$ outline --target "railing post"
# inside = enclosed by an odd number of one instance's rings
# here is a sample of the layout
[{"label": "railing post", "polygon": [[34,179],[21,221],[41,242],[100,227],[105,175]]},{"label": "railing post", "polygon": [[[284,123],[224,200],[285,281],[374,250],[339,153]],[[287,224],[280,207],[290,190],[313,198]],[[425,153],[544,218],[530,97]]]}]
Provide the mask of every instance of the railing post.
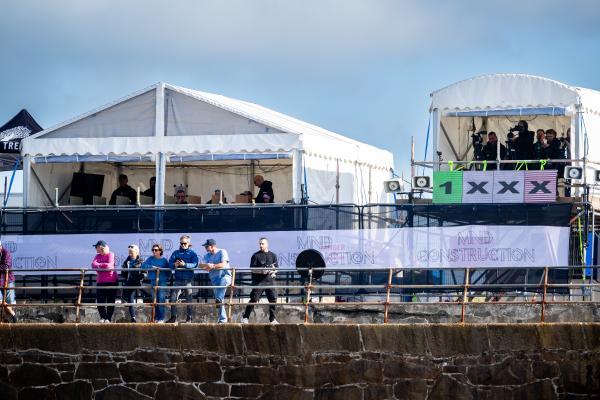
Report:
[{"label": "railing post", "polygon": [[84,286],[85,274],[85,269],[82,268],[81,271],[80,281],[78,291],[78,296],[76,304],[76,323],[80,323],[80,310],[83,291]]},{"label": "railing post", "polygon": [[235,290],[235,288],[236,268],[232,268],[232,278],[231,282],[229,286],[230,288],[230,292],[228,308],[228,321],[232,322],[231,321],[232,309],[233,294]]},{"label": "railing post", "polygon": [[310,298],[311,294],[312,282],[312,268],[309,268],[308,271],[309,278],[308,285],[305,285],[306,292],[305,309],[305,313],[304,324],[308,323],[309,309]]},{"label": "railing post", "polygon": [[153,288],[153,293],[154,293],[153,297],[152,308],[151,318],[151,322],[155,322],[156,312],[156,308],[159,283],[159,278],[160,270],[159,268],[155,268],[155,274],[156,272],[155,280],[155,284]]},{"label": "railing post", "polygon": [[469,267],[465,267],[465,275],[463,291],[463,295],[461,307],[461,316],[460,323],[464,323],[465,317],[465,312],[467,295],[468,291],[469,281],[469,276],[470,272]]},{"label": "railing post", "polygon": [[386,290],[386,300],[384,306],[384,323],[388,323],[388,315],[390,300],[390,296],[392,280],[393,272],[393,271],[391,267],[389,270],[388,276],[388,280]]},{"label": "railing post", "polygon": [[543,292],[541,308],[541,323],[545,322],[545,309],[547,292],[548,278],[549,267],[548,269],[547,265],[544,270]]},{"label": "railing post", "polygon": [[9,269],[4,270],[4,279],[3,292],[2,305],[2,309],[0,317],[2,322],[4,319],[4,315],[6,308],[7,303],[6,302],[7,290],[8,292]]}]

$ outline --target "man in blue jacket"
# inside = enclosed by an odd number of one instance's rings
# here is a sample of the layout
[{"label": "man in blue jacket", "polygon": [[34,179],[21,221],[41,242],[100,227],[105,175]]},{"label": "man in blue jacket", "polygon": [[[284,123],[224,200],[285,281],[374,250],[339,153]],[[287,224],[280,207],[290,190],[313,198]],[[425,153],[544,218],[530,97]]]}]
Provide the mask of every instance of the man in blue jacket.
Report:
[{"label": "man in blue jacket", "polygon": [[[171,316],[168,322],[173,323],[177,321],[177,300],[182,290],[185,292],[187,307],[187,317],[186,322],[192,322],[193,318],[193,313],[192,298],[193,290],[194,270],[198,264],[198,256],[191,248],[191,237],[187,235],[180,236],[180,248],[173,252],[169,260],[169,267],[174,270],[174,281],[173,286],[175,287],[171,292],[170,302],[174,305],[171,306]],[[183,289],[181,287],[190,287]]]}]

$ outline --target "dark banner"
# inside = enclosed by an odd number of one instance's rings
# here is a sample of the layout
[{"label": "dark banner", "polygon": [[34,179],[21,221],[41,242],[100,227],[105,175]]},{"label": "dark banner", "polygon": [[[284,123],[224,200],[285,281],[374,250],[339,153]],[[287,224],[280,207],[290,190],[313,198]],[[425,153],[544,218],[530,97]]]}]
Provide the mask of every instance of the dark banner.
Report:
[{"label": "dark banner", "polygon": [[20,143],[23,138],[27,137],[43,130],[41,126],[37,123],[27,110],[23,109],[0,128],[0,153],[20,153]]}]

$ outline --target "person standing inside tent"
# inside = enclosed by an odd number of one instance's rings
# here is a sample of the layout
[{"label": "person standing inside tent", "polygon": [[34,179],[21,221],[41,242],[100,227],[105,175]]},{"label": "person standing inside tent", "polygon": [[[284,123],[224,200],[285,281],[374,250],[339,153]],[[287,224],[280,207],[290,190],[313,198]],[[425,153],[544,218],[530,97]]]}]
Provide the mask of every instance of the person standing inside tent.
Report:
[{"label": "person standing inside tent", "polygon": [[113,191],[109,203],[111,205],[116,205],[116,200],[117,196],[121,196],[129,198],[131,204],[136,204],[137,195],[136,191],[130,186],[128,184],[128,178],[126,174],[121,174],[118,178],[119,183],[119,187]]},{"label": "person standing inside tent", "polygon": [[218,249],[214,239],[207,239],[203,246],[207,253],[203,256],[200,267],[208,272],[212,286],[218,286],[213,289],[218,309],[218,323],[226,323],[228,319],[225,308],[222,304],[224,299],[227,288],[231,283],[232,276],[229,267],[229,260],[227,251],[224,249]]},{"label": "person standing inside tent", "polygon": [[92,262],[91,267],[95,269],[97,274],[96,283],[96,297],[98,305],[97,308],[100,315],[100,323],[109,323],[111,322],[115,307],[105,304],[115,304],[117,288],[104,288],[118,285],[118,276],[115,270],[115,256],[110,250],[106,242],[102,240],[98,240],[94,246],[97,253]]},{"label": "person standing inside tent", "polygon": [[9,304],[16,304],[14,289],[9,289],[14,287],[15,278],[12,269],[12,254],[0,240],[0,301],[5,304],[4,308],[10,316],[10,322],[15,323],[17,322],[17,316]]},{"label": "person standing inside tent", "polygon": [[155,193],[156,181],[156,177],[154,176],[155,177],[151,177],[149,181],[149,188],[143,192],[141,193],[144,195],[152,198],[152,202],[155,203]]},{"label": "person standing inside tent", "polygon": [[254,185],[260,188],[255,200],[256,203],[274,203],[274,193],[271,181],[265,180],[262,175],[256,175],[254,178]]}]

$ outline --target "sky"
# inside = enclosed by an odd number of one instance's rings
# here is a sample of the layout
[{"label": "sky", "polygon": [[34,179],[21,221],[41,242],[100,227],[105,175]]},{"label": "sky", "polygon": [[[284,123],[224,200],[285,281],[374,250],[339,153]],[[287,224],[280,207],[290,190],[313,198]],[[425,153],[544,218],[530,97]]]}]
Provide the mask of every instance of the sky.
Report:
[{"label": "sky", "polygon": [[600,3],[596,0],[455,1],[409,0],[222,0],[208,1],[104,0],[0,0],[0,126],[22,108],[26,108],[45,129],[159,81],[254,102],[347,136],[392,151],[398,173],[410,174],[410,136],[415,136],[417,159],[423,159],[431,91],[473,76],[492,73],[523,73],[543,76],[573,85],[600,89]]}]

